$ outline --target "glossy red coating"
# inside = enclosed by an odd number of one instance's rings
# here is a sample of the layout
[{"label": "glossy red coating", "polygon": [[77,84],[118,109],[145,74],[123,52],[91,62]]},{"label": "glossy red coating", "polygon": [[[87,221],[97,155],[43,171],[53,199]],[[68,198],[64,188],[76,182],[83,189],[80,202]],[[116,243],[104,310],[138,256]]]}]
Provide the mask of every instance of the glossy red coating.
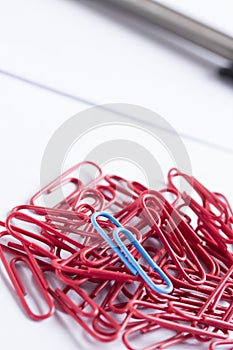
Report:
[{"label": "glossy red coating", "polygon": [[[16,256],[8,263],[7,259],[3,251],[2,247],[0,247],[0,257],[10,278],[23,307],[30,318],[37,321],[42,320],[48,318],[54,314],[55,310],[54,305],[48,293],[47,288],[48,286],[35,260],[31,261],[25,256]],[[30,270],[43,297],[45,301],[48,306],[48,310],[46,313],[40,314],[35,313],[30,307],[25,298],[25,296],[27,293],[22,280],[16,266],[17,262],[23,262]]]},{"label": "glossy red coating", "polygon": [[[210,344],[209,350],[222,350],[222,346],[231,345],[232,345],[232,347],[229,347],[228,350],[233,350],[233,343],[233,339],[226,339],[228,340],[219,341],[215,341]],[[224,349],[226,349],[225,346]],[[220,349],[217,349],[218,348]]]},{"label": "glossy red coating", "polygon": [[[136,181],[128,180],[118,175],[104,175],[98,165],[88,161],[79,163],[54,180],[33,196],[29,204],[20,205],[12,209],[5,222],[0,221],[0,258],[8,273],[23,306],[28,315],[35,320],[40,320],[51,316],[54,311],[53,299],[58,309],[71,316],[84,331],[100,342],[110,342],[121,337],[126,349],[134,349],[131,340],[139,333],[142,338],[149,333],[154,334],[153,344],[145,345],[144,350],[164,349],[192,339],[193,347],[199,349],[199,342],[211,342],[209,350],[222,346],[233,345],[229,331],[233,329],[233,254],[231,245],[233,241],[233,212],[229,202],[224,195],[209,190],[192,176],[183,173],[173,168],[168,175],[168,185],[158,191],[148,188]],[[129,229],[158,266],[165,272],[172,282],[174,287],[172,293],[167,295],[159,294],[149,289],[139,277],[131,274],[119,258],[102,239],[91,223],[91,215],[97,211],[105,211],[113,215],[125,228]],[[25,286],[17,268],[17,264],[23,264],[31,271],[43,303],[48,306],[48,311],[39,315],[32,311],[25,298]],[[153,282],[161,283],[158,274],[144,262],[132,244],[128,242],[127,247],[132,255],[144,269]],[[61,192],[67,187],[72,189],[50,208],[36,205],[45,197],[54,195],[57,190]],[[98,174],[89,181],[84,181],[77,175],[82,166],[91,166]],[[100,218],[98,222],[110,237],[114,228],[111,223]],[[183,193],[176,184],[176,179],[183,179],[193,191]],[[173,331],[174,335],[164,339],[156,340],[157,332],[163,329]]]},{"label": "glossy red coating", "polygon": [[[75,185],[75,189],[65,198],[55,205],[55,207],[60,208],[64,208],[68,209],[72,205],[73,199],[80,189],[84,187],[89,186],[94,183],[98,181],[102,176],[102,171],[100,167],[96,164],[90,161],[83,161],[74,166],[59,176],[34,195],[30,200],[30,205],[37,205],[37,201],[44,195],[48,195],[52,193],[58,189],[62,190],[62,186],[68,183],[71,183]],[[75,172],[80,171],[81,166],[82,167],[86,165],[90,165],[98,171],[98,175],[88,183],[84,185],[76,176],[74,178]]]}]

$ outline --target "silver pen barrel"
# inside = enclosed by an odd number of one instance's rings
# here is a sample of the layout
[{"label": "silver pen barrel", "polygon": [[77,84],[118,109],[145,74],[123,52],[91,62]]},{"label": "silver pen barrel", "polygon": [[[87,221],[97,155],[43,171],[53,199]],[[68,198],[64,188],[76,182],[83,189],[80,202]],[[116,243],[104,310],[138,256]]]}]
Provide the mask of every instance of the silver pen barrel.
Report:
[{"label": "silver pen barrel", "polygon": [[184,38],[221,56],[232,61],[233,63],[233,38],[229,36],[187,16],[158,3],[158,2],[151,0],[109,0],[109,1],[134,12],[165,29],[178,35],[183,38]]}]

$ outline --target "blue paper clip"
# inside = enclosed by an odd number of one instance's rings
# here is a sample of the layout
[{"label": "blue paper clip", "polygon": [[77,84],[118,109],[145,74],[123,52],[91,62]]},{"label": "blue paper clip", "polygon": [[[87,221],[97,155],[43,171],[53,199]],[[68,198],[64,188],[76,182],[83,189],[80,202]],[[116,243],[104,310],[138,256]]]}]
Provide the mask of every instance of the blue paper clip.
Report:
[{"label": "blue paper clip", "polygon": [[109,245],[112,249],[120,258],[123,262],[129,269],[134,275],[137,275],[137,270],[125,256],[120,250],[114,242],[112,241],[104,230],[96,221],[97,217],[102,216],[110,220],[116,227],[123,228],[123,226],[119,223],[120,222],[111,215],[105,212],[94,212],[91,217],[91,221],[94,227],[102,237]]},{"label": "blue paper clip", "polygon": [[[168,294],[172,292],[173,288],[173,284],[167,276],[153,260],[139,242],[135,238],[131,232],[123,227],[113,216],[105,212],[96,212],[91,216],[91,221],[93,225],[98,232],[102,237],[119,257],[122,261],[134,275],[140,275],[146,283],[153,291],[164,294]],[[148,263],[152,269],[158,273],[165,283],[166,287],[162,288],[155,284],[138,263],[129,251],[121,240],[119,236],[120,233],[124,235],[137,250],[141,255]],[[109,238],[104,229],[100,227],[96,220],[98,216],[102,216],[110,220],[117,228],[113,232],[113,237],[116,243]]]}]

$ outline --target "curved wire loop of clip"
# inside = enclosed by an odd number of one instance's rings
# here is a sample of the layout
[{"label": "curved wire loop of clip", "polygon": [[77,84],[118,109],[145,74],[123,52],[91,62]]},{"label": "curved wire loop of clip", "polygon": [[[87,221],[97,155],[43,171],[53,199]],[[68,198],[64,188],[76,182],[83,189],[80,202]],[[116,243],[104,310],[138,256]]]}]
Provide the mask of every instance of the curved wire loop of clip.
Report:
[{"label": "curved wire loop of clip", "polygon": [[[160,293],[167,294],[171,293],[173,289],[173,284],[167,276],[162,270],[152,259],[143,247],[134,237],[130,231],[124,228],[119,227],[113,231],[113,236],[118,245],[132,265],[134,266],[137,271],[137,274],[141,276],[142,278],[150,288],[156,292]],[[130,242],[148,263],[152,269],[152,270],[157,272],[166,284],[166,288],[162,288],[155,284],[139,264],[133,256],[128,250],[118,235],[122,234],[127,238],[128,238]]]},{"label": "curved wire loop of clip", "polygon": [[[208,329],[202,327],[200,328],[193,325],[188,318],[188,315],[181,315],[173,313],[170,313],[170,310],[166,309],[161,312],[160,308],[156,303],[151,303],[146,301],[140,300],[133,300],[129,303],[129,307],[133,313],[135,317],[152,322],[166,329],[175,330],[173,331],[192,334],[194,336],[205,337],[209,340],[213,338],[226,339],[228,335],[229,331],[214,328]],[[151,314],[143,312],[143,309],[153,309],[156,311]],[[205,320],[203,318],[203,325]]]},{"label": "curved wire loop of clip", "polygon": [[[62,191],[65,185],[69,184],[73,184],[75,188],[72,192],[55,205],[56,208],[60,208],[67,209],[71,207],[75,197],[80,190],[98,181],[102,176],[102,169],[96,164],[90,161],[84,161],[77,164],[69,169],[59,176],[46,186],[35,194],[30,200],[30,204],[37,205],[37,203],[43,196],[47,196],[58,190]],[[75,171],[80,171],[80,168],[87,165],[92,166],[99,173],[96,177],[85,184],[78,178],[74,176]]]},{"label": "curved wire loop of clip", "polygon": [[[178,190],[172,180],[176,177],[180,177],[184,179],[189,184],[199,197],[201,201],[202,205],[198,206],[197,200],[192,199],[192,206],[196,204],[200,211],[201,209],[202,214],[205,213],[206,218],[219,221],[223,225],[225,229],[227,225],[231,229],[232,210],[229,203],[224,196],[218,193],[211,192],[192,176],[186,174],[181,172],[177,169],[174,168],[169,171],[168,176],[168,183],[171,188]],[[184,192],[180,195],[188,204],[191,199],[192,198],[186,194],[188,193]],[[230,238],[232,241],[232,234]],[[215,209],[213,212],[213,208]]]},{"label": "curved wire loop of clip", "polygon": [[[47,214],[50,221],[53,217],[56,222],[65,223],[65,232],[58,228],[62,226],[55,225],[55,227],[49,222],[41,221],[37,219],[30,213],[30,215],[24,213],[19,210],[11,212],[6,221],[6,227],[10,234],[17,239],[37,251],[44,256],[52,259],[57,258],[55,247],[58,247],[71,253],[83,248],[83,244],[79,242],[78,237],[85,232],[80,231],[79,226],[85,224],[89,219],[85,214],[81,213],[65,212],[63,210],[55,209],[57,210],[40,207],[34,207],[32,210],[30,205],[28,207],[32,212],[44,214],[44,220]],[[77,227],[76,231],[72,226],[70,231],[72,232],[78,233],[77,238],[75,239],[68,235],[68,221]],[[17,225],[20,226],[24,223],[29,223],[34,227],[28,230],[12,225],[12,220],[17,220]],[[69,219],[67,219],[68,213],[69,215]],[[27,206],[22,206],[22,208],[27,207]]]},{"label": "curved wire loop of clip", "polygon": [[[101,192],[94,188],[85,188],[80,190],[75,199],[71,210],[84,212],[85,214],[90,211],[89,210],[88,206],[93,208],[93,212],[103,210],[105,202],[104,196]],[[93,204],[88,204],[88,200],[92,199]]]},{"label": "curved wire loop of clip", "polygon": [[[176,265],[178,270],[182,273],[184,278],[190,283],[195,284],[204,284],[206,277],[205,269],[200,262],[196,252],[199,252],[202,256],[205,252],[201,248],[201,240],[191,228],[183,219],[167,200],[163,198],[161,193],[151,190],[152,191],[144,192],[140,199],[144,208],[144,212],[154,229],[156,233],[160,238],[164,246]],[[146,203],[148,199],[154,202],[153,205],[157,207],[166,224],[164,228],[157,224],[152,216]],[[186,273],[183,267],[184,262],[189,262],[191,258],[191,264],[196,268],[193,272],[193,277],[187,274]]]},{"label": "curved wire loop of clip", "polygon": [[[93,299],[99,293],[94,290],[94,295],[89,295],[79,287],[74,290],[80,295],[83,301],[79,307],[73,300],[66,296],[67,287],[69,290],[70,286],[68,286],[62,291],[57,288],[53,294],[55,299],[61,308],[69,315],[88,333],[94,338],[99,341],[106,342],[110,342],[115,340],[119,335],[121,331],[121,325],[115,320],[113,316],[108,313],[105,309],[97,304]],[[98,329],[95,325],[96,321],[100,321],[102,327]],[[85,318],[92,318],[92,322],[87,322]],[[106,286],[105,282],[103,286]],[[99,289],[99,286],[96,288]],[[87,309],[85,312],[85,308]]]},{"label": "curved wire loop of clip", "polygon": [[[0,247],[0,257],[10,278],[12,283],[19,298],[24,309],[31,319],[36,320],[36,321],[43,320],[52,316],[55,311],[54,305],[47,290],[48,286],[35,259],[25,245],[24,247],[29,257],[19,255],[14,257],[9,264],[4,254],[2,247]],[[31,308],[26,299],[27,292],[22,279],[16,266],[19,261],[23,262],[28,268],[31,272],[41,293],[48,306],[48,311],[44,313],[40,314],[35,313]]]},{"label": "curved wire loop of clip", "polygon": [[[120,258],[122,261],[134,275],[140,275],[141,277],[152,290],[159,293],[168,294],[172,292],[173,288],[172,282],[160,268],[151,258],[139,242],[135,238],[131,232],[123,227],[114,217],[109,214],[105,212],[97,212],[92,215],[91,220],[93,225],[103,238],[110,246],[113,250]],[[138,263],[136,260],[126,247],[119,237],[120,233],[123,233],[124,235],[136,249],[140,254],[149,264],[152,269],[157,272],[165,283],[167,287],[162,288],[154,283]],[[113,236],[116,244],[111,240],[105,232],[100,226],[97,222],[97,217],[102,216],[108,219],[118,227],[113,231]]]},{"label": "curved wire loop of clip", "polygon": [[[147,321],[141,321],[141,322],[130,328],[125,331],[122,338],[123,342],[126,347],[126,348],[131,350],[135,349],[130,343],[130,335],[133,339],[132,335],[136,336],[136,333],[144,334],[152,332],[155,333],[155,337],[156,339],[156,334],[155,332],[160,330],[163,328],[155,323]],[[171,336],[164,340],[156,342],[151,345],[144,347],[143,350],[164,349],[167,347],[184,342],[185,341],[192,337],[192,335],[190,334],[185,334],[181,332],[175,332],[175,335]]]},{"label": "curved wire loop of clip", "polygon": [[221,340],[215,341],[210,344],[209,350],[215,350],[216,348],[216,347],[220,346],[220,349],[222,349],[222,346],[227,345],[232,345],[232,347],[228,350],[232,350],[233,348],[233,340],[231,339],[227,339],[225,340]]}]

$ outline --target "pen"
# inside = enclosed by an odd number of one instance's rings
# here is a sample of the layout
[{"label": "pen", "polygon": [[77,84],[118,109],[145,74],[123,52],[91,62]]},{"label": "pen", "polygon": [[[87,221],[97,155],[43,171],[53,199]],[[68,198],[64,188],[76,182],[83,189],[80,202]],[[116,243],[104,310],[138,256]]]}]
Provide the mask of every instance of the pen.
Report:
[{"label": "pen", "polygon": [[[160,4],[153,0],[109,0],[109,1],[127,9],[141,16],[167,30],[204,48],[213,52],[218,55],[227,59],[233,64],[233,37],[232,37],[189,17],[166,6]],[[222,69],[222,73],[228,73],[233,78],[233,65],[228,69]]]}]

